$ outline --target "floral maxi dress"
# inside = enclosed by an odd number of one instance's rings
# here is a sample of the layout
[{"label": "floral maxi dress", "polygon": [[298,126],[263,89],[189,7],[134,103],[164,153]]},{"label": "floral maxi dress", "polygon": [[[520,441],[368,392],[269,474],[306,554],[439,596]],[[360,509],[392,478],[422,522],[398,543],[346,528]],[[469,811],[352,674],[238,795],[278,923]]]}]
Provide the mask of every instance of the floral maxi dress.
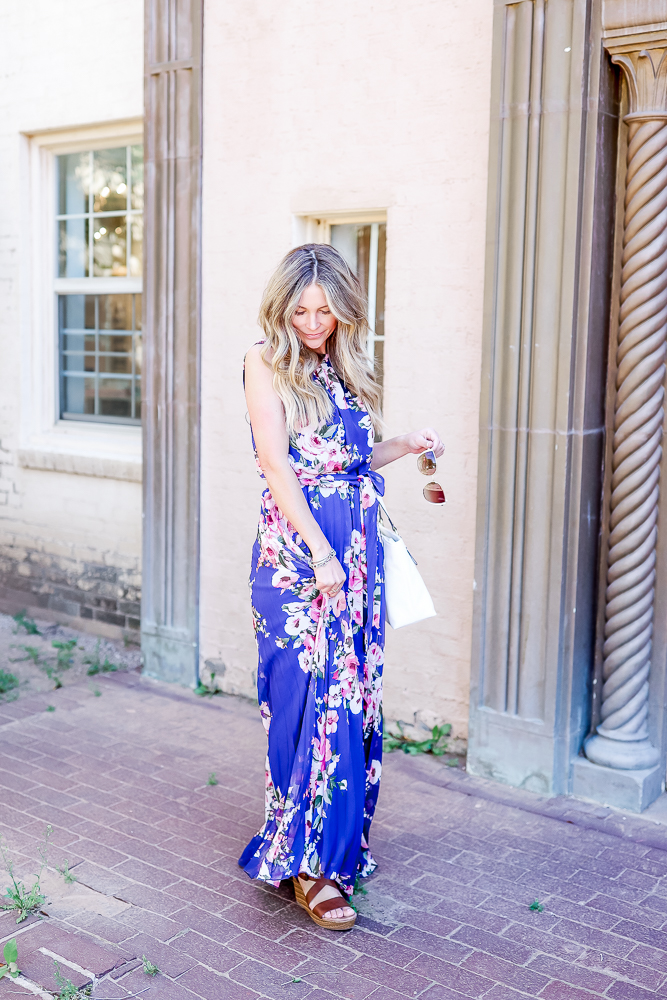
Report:
[{"label": "floral maxi dress", "polygon": [[247,846],[238,862],[249,876],[275,884],[300,872],[334,879],[349,893],[357,878],[370,874],[376,866],[369,849],[369,831],[378,796],[382,749],[382,676],[384,633],[384,581],[377,498],[384,490],[382,477],[370,469],[374,436],[371,419],[361,402],[345,388],[326,356],[312,376],[325,387],[332,401],[332,418],[323,426],[305,428],[291,438],[289,458],[311,510],[345,570],[347,583],[335,598],[327,598],[316,589],[309,549],[277,506],[268,489],[263,492],[258,533],[252,552],[251,588],[253,616],[259,656],[257,681],[260,710],[268,738],[264,825]]}]

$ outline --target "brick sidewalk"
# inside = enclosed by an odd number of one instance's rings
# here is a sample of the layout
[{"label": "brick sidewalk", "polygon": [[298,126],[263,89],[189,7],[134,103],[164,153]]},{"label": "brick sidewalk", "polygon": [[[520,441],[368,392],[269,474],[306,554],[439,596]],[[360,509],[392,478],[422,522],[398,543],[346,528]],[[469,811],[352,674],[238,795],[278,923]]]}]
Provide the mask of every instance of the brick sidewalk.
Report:
[{"label": "brick sidewalk", "polygon": [[[521,997],[573,1000],[602,996],[622,1000],[667,996],[667,829],[609,811],[530,795],[457,774],[434,760],[388,756],[372,843],[380,865],[359,905],[363,916],[347,935],[318,930],[293,902],[289,886],[277,890],[249,882],[235,864],[241,849],[261,823],[264,737],[256,708],[232,697],[209,701],[129,674],[101,679],[98,698],[85,685],[0,706],[0,824],[21,872],[30,873],[47,823],[54,825],[50,865],[68,863],[79,881],[70,887],[48,872],[48,917],[15,927],[7,913],[0,918],[2,940],[18,932],[19,964],[30,983],[54,991],[53,955],[64,958],[63,973],[78,985],[96,976],[95,998],[123,998],[139,991],[146,1000],[249,1000],[256,997],[297,1000],[395,1000],[399,998],[517,1000]],[[15,982],[1,979],[0,995],[35,995]],[[144,954],[162,970],[153,980],[143,973],[140,958]],[[528,905],[538,897],[545,912],[532,912]],[[215,770],[219,784],[205,784]]]}]

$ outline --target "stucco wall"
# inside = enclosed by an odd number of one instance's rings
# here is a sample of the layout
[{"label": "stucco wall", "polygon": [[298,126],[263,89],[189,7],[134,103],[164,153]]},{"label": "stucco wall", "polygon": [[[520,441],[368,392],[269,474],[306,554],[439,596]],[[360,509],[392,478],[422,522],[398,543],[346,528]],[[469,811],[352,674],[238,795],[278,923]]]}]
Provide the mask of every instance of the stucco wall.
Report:
[{"label": "stucco wall", "polygon": [[[0,203],[0,507],[0,599],[9,611],[17,602],[68,615],[87,605],[91,617],[99,613],[98,631],[113,622],[136,620],[141,544],[141,489],[137,464],[138,428],[112,446],[113,428],[84,425],[66,427],[58,443],[48,435],[55,427],[55,408],[37,428],[42,437],[35,448],[35,411],[42,405],[44,387],[54,385],[53,358],[34,345],[49,347],[54,328],[40,329],[40,305],[51,277],[32,265],[40,254],[41,222],[33,210],[37,193],[31,187],[27,133],[90,125],[143,115],[143,5],[141,0],[118,0],[112,7],[97,0],[33,0],[28,4],[4,4],[0,37],[0,174],[4,191]],[[18,462],[22,450],[27,461],[52,467],[85,469],[87,462],[97,463],[97,476],[24,468]],[[106,450],[117,460],[123,479],[99,477],[100,456]],[[127,457],[135,459],[128,474]],[[65,447],[62,462],[57,449]]]},{"label": "stucco wall", "polygon": [[387,502],[433,594],[440,617],[387,636],[386,711],[389,717],[448,719],[462,735],[466,730],[470,658],[484,241],[487,173],[492,0],[364,4],[343,0],[329,8],[293,0],[270,6],[252,3],[227,5],[211,0],[205,5],[205,39],[202,458],[201,658],[224,672],[226,688],[252,694],[256,658],[246,584],[261,487],[254,469],[241,380],[242,354],[258,337],[256,314],[263,286],[276,262],[298,237],[297,215],[376,208],[387,210],[387,267],[385,397],[387,436],[432,423],[447,443],[437,476],[449,498],[444,508],[430,507],[422,498],[423,479],[412,456],[387,471]]}]

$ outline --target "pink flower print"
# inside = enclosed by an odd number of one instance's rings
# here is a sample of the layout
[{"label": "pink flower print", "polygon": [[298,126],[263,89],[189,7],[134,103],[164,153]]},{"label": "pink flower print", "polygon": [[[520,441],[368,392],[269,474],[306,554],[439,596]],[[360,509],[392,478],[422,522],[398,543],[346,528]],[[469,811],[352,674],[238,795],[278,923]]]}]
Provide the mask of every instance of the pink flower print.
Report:
[{"label": "pink flower print", "polygon": [[384,654],[382,649],[378,643],[374,642],[369,645],[367,656],[367,661],[370,668],[375,669],[384,662]]},{"label": "pink flower print", "polygon": [[354,653],[349,653],[351,654],[346,655],[344,661],[345,668],[356,676],[357,669],[359,665],[359,661],[357,657]]},{"label": "pink flower print", "polygon": [[336,711],[328,710],[326,717],[326,731],[328,734],[337,732],[338,720],[338,712]]},{"label": "pink flower print", "polygon": [[316,599],[311,602],[309,612],[310,617],[314,622],[318,622],[322,613],[326,601],[325,595],[320,593]]},{"label": "pink flower print", "polygon": [[349,572],[349,589],[354,594],[361,594],[363,589],[364,579],[362,572],[357,566],[351,566]]},{"label": "pink flower print", "polygon": [[376,784],[379,782],[381,774],[381,762],[378,760],[373,760],[369,770],[368,777],[370,784]]},{"label": "pink flower print", "polygon": [[282,591],[289,589],[298,579],[298,574],[297,574],[286,569],[278,569],[274,574],[272,578],[272,583],[273,587],[278,588]]},{"label": "pink flower print", "polygon": [[345,609],[346,605],[346,595],[344,589],[342,589],[331,599],[330,606],[332,611],[337,619]]},{"label": "pink flower print", "polygon": [[285,623],[285,630],[288,635],[298,635],[306,630],[310,623],[308,616],[302,610],[288,617]]},{"label": "pink flower print", "polygon": [[362,508],[367,509],[376,503],[376,497],[375,490],[369,478],[364,477],[360,492]]}]

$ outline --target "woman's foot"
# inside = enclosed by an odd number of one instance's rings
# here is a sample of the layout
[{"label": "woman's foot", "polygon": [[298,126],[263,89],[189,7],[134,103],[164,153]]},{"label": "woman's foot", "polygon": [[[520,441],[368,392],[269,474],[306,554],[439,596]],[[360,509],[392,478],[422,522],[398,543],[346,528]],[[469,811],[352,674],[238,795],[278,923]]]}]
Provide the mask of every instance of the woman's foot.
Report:
[{"label": "woman's foot", "polygon": [[297,903],[308,912],[311,917],[319,926],[337,930],[344,930],[352,927],[356,919],[356,914],[353,908],[348,905],[337,884],[332,880],[324,878],[315,879],[301,873],[297,878],[293,878]]},{"label": "woman's foot", "polygon": [[299,874],[299,880],[303,883],[304,892],[307,896],[310,887],[318,881],[325,883],[325,887],[332,891],[328,892],[324,891],[319,892],[315,895],[313,905],[309,904],[312,910],[318,902],[330,899],[335,899],[337,895],[344,905],[323,914],[323,919],[348,919],[355,916],[355,912],[347,903],[344,897],[336,885],[325,879],[317,880],[303,874]]}]

